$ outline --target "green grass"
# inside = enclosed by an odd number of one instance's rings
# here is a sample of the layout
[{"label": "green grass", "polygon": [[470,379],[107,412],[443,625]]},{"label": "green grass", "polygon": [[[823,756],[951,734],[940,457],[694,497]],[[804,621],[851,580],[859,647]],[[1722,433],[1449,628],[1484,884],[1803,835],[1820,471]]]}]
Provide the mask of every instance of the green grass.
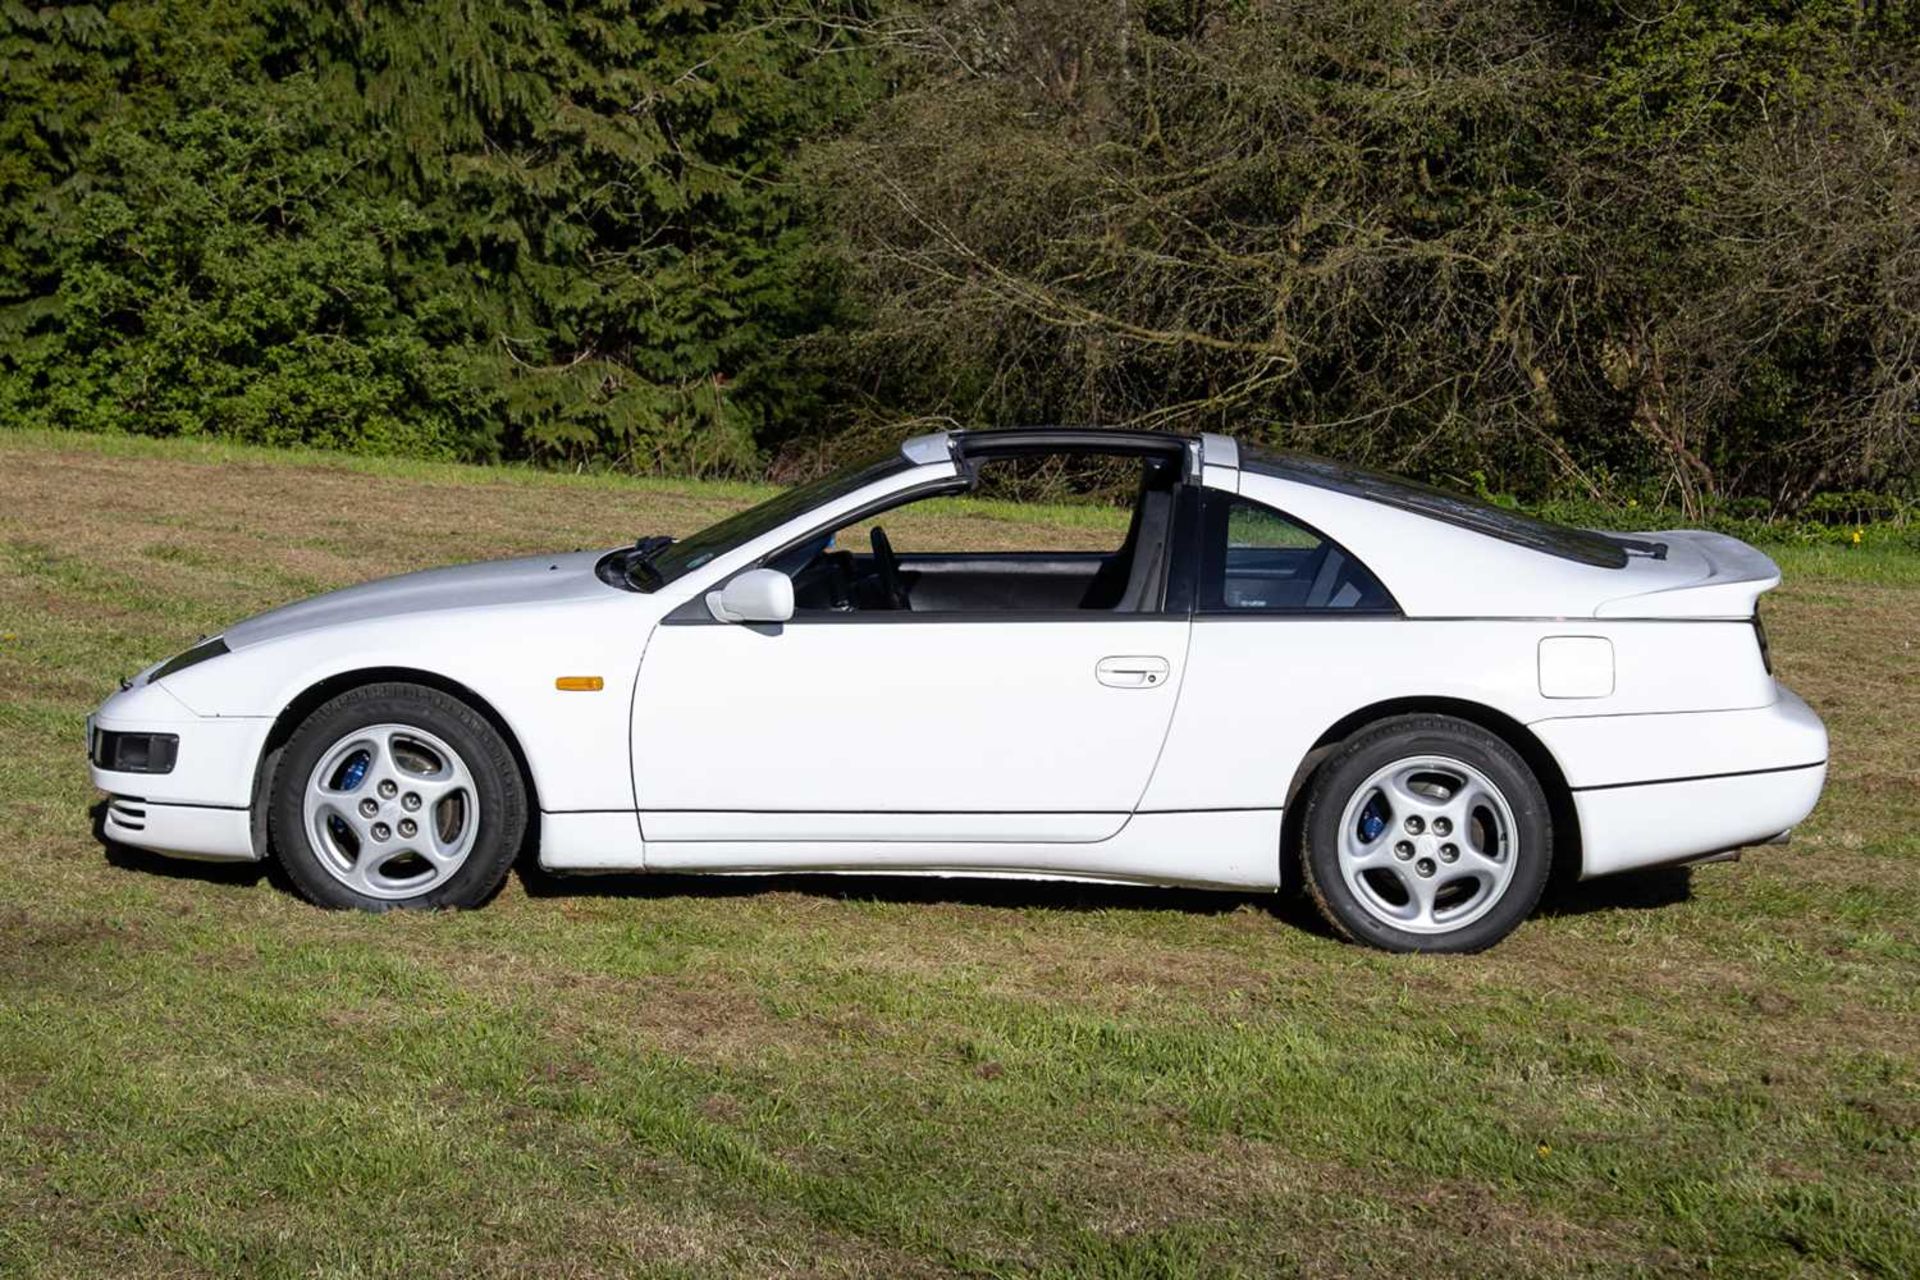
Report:
[{"label": "green grass", "polygon": [[[1793,843],[1728,865],[1575,886],[1493,953],[1460,959],[1384,957],[1332,942],[1297,902],[1180,892],[883,880],[515,879],[486,911],[454,916],[348,917],[308,909],[266,875],[105,851],[91,838],[79,725],[115,678],[239,616],[315,590],[420,565],[685,531],[753,496],[753,489],[363,461],[222,447],[0,434],[0,1254],[0,1275],[1102,1275],[1555,1275],[1630,1272],[1896,1276],[1920,1273],[1920,910],[1920,781],[1915,772],[1920,558],[1838,548],[1779,549],[1788,584],[1766,606],[1780,670],[1830,720],[1835,758],[1829,796]],[[1053,527],[1020,528],[998,507],[948,513],[1008,540],[1092,537],[1102,517],[1049,513]]]}]

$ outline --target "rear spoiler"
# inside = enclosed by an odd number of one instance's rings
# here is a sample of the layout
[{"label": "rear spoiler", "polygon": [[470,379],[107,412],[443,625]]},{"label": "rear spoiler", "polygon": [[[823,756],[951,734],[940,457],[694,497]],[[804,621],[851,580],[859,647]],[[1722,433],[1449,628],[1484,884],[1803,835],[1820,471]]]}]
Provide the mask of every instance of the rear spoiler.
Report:
[{"label": "rear spoiler", "polygon": [[1705,531],[1677,530],[1639,536],[1665,546],[1665,557],[1636,558],[1622,575],[1621,585],[1629,589],[1597,606],[1596,618],[1629,618],[1747,619],[1755,615],[1759,596],[1779,585],[1782,577],[1776,564],[1761,551],[1734,537]]},{"label": "rear spoiler", "polygon": [[1669,550],[1668,544],[1661,541],[1618,535],[1607,535],[1611,541],[1631,555],[1645,556],[1655,560],[1666,560]]}]

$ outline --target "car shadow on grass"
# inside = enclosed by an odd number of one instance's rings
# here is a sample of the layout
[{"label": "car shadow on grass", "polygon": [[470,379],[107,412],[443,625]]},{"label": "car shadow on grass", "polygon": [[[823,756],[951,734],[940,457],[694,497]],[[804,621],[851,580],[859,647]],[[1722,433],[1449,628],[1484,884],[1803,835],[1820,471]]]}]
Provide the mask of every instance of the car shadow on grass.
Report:
[{"label": "car shadow on grass", "polygon": [[1544,917],[1579,916],[1603,912],[1662,909],[1685,903],[1692,898],[1692,867],[1676,866],[1624,872],[1588,881],[1568,879],[1549,883],[1535,914]]},{"label": "car shadow on grass", "polygon": [[1273,914],[1284,923],[1319,933],[1329,932],[1308,901],[1298,893],[1273,894],[957,875],[779,874],[704,875],[661,873],[557,876],[528,859],[519,864],[516,873],[530,898],[748,898],[774,893],[795,893],[829,900],[1094,912],[1120,910],[1172,911],[1193,915],[1226,915],[1248,907]]},{"label": "car shadow on grass", "polygon": [[[529,898],[748,898],[777,892],[796,893],[831,900],[1097,912],[1115,910],[1174,911],[1196,916],[1225,915],[1248,907],[1271,914],[1279,923],[1321,936],[1334,935],[1303,890],[1262,893],[960,876],[895,876],[854,874],[724,875],[653,874],[553,875],[528,857],[515,870]],[[1616,911],[1655,910],[1683,903],[1691,898],[1691,869],[1679,867],[1621,874],[1593,881],[1549,885],[1535,913],[1544,917],[1568,917]]]}]

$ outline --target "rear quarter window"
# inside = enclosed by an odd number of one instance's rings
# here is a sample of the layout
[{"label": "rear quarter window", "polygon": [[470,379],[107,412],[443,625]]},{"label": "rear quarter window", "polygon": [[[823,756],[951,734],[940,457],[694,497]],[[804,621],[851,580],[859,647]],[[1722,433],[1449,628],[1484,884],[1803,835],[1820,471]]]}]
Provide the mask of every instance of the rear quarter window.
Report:
[{"label": "rear quarter window", "polygon": [[1202,523],[1202,562],[1198,611],[1207,614],[1397,614],[1393,598],[1369,570],[1342,547],[1282,513],[1245,497],[1208,489]]}]

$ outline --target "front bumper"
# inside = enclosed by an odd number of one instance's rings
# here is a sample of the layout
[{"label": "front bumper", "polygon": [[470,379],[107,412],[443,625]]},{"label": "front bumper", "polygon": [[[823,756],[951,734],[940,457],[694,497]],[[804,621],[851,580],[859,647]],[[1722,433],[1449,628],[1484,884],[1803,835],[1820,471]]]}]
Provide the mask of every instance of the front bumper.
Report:
[{"label": "front bumper", "polygon": [[117,843],[177,856],[220,861],[259,861],[263,853],[255,847],[249,810],[155,803],[139,797],[115,795],[109,797],[102,825],[103,834]]},{"label": "front bumper", "polygon": [[[136,847],[194,857],[258,860],[251,829],[250,811],[255,773],[272,721],[264,717],[205,717],[195,714],[161,685],[140,683],[111,696],[88,721],[89,775],[94,786],[110,795],[102,830],[110,839]],[[95,730],[124,733],[174,735],[178,741],[172,768],[163,774],[101,768],[90,759]]]}]

